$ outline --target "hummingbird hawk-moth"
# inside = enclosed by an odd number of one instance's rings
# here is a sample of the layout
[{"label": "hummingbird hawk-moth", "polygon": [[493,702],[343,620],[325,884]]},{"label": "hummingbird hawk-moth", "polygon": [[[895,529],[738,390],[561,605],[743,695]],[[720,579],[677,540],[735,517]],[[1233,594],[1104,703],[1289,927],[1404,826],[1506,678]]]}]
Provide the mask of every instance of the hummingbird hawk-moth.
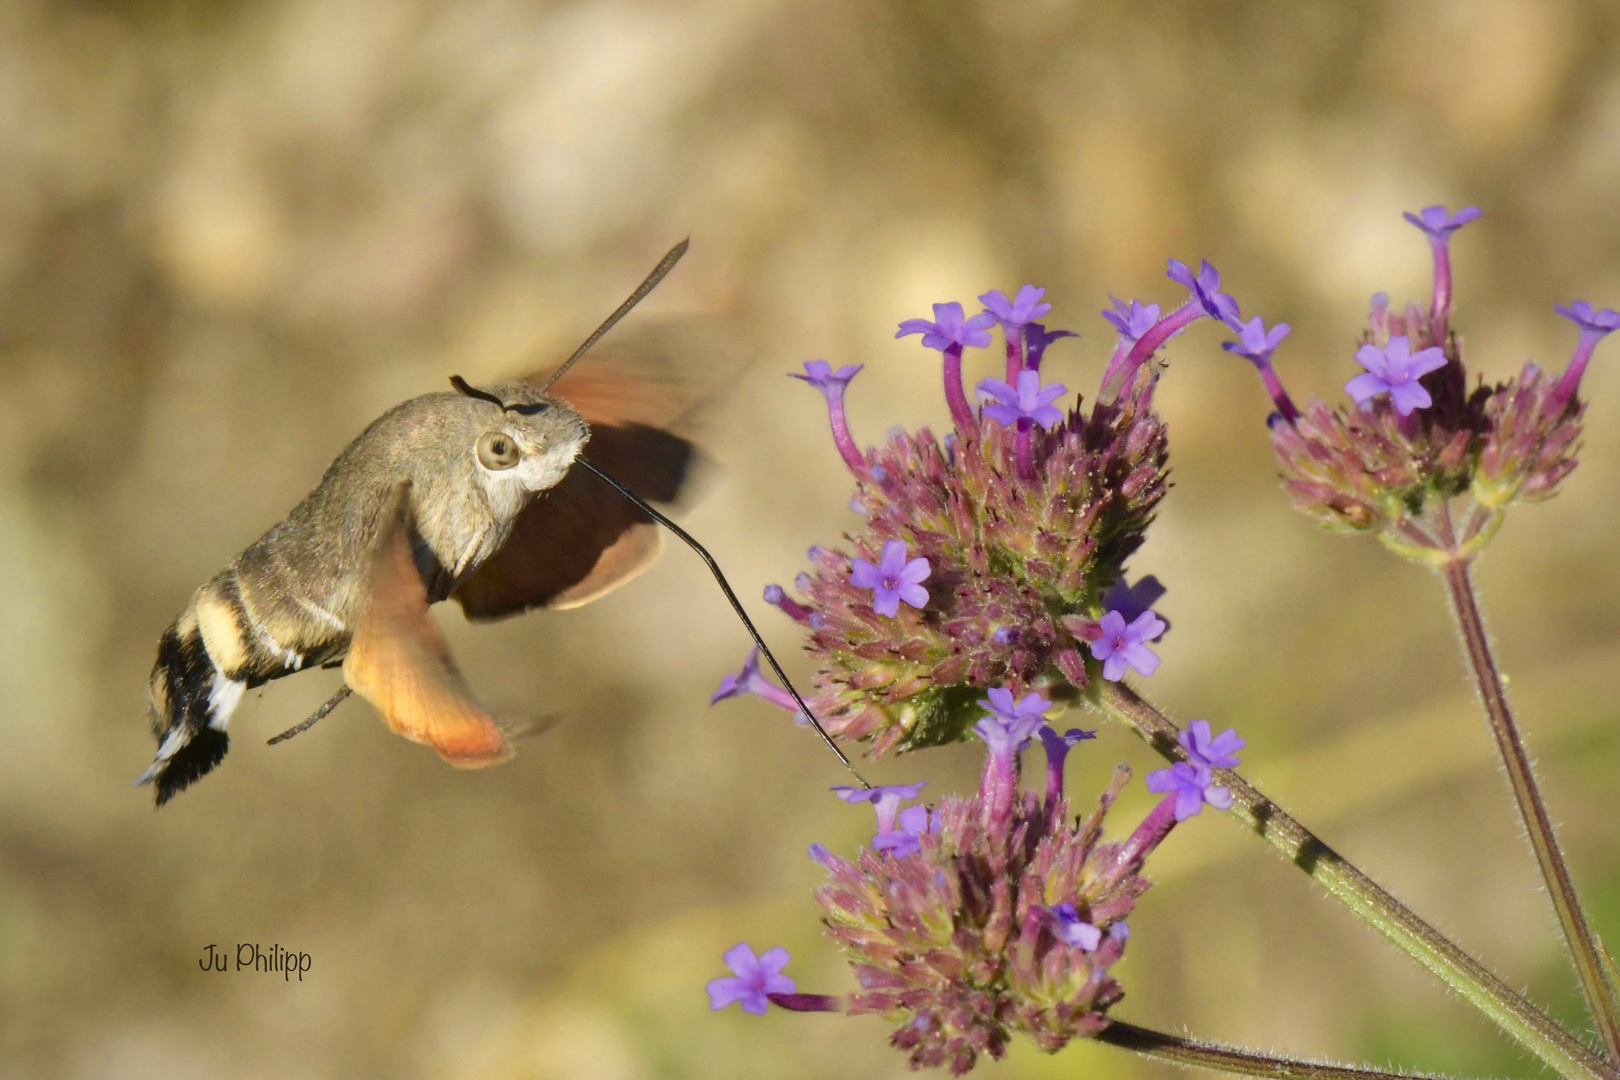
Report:
[{"label": "hummingbird hawk-moth", "polygon": [[[432,747],[450,764],[467,769],[496,764],[512,754],[508,736],[474,700],[428,614],[429,604],[453,598],[471,620],[495,619],[536,608],[569,608],[587,603],[635,577],[657,557],[663,541],[651,516],[626,497],[668,503],[680,493],[694,455],[691,443],[661,426],[671,422],[670,395],[625,370],[601,364],[573,371],[571,366],[672,268],[686,249],[684,240],[568,361],[555,371],[475,388],[454,376],[454,392],[429,393],[396,406],[372,423],[334,461],[314,490],[283,519],[198,590],[159,641],[148,690],[157,757],[136,783],[154,783],[159,806],[220,763],[228,749],[227,723],[246,690],[310,667],[341,663],[347,685],[377,708],[392,731]],[[592,468],[579,468],[588,441]]]}]

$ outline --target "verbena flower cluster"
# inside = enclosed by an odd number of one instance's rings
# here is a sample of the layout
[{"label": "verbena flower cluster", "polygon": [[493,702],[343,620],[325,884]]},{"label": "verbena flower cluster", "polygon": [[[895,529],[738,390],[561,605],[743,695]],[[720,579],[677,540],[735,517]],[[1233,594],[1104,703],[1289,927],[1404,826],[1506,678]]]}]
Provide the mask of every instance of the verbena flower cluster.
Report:
[{"label": "verbena flower cluster", "polygon": [[[1231,792],[1216,782],[1216,770],[1235,767],[1244,742],[1229,730],[1212,738],[1207,722],[1195,720],[1181,741],[1189,760],[1148,775],[1148,788],[1166,796],[1124,840],[1105,840],[1105,817],[1130,774],[1122,765],[1090,815],[1071,821],[1064,786],[1064,761],[1071,747],[1095,735],[1075,728],[1059,735],[1042,717],[1054,704],[1033,692],[1019,699],[1002,687],[977,702],[982,718],[974,729],[989,748],[979,790],[970,797],[945,796],[935,808],[903,805],[917,798],[924,784],[832,789],[845,802],[872,804],[878,828],[869,845],[847,859],[813,844],[810,856],[827,870],[828,880],[816,893],[828,934],[846,953],[860,989],[847,997],[799,993],[794,981],[781,973],[789,958],[779,947],[759,956],[744,942],[724,954],[733,974],[708,983],[712,1008],[738,1003],[748,1012],[763,1013],[770,1002],[792,1010],[879,1014],[897,1023],[890,1043],[907,1053],[913,1066],[947,1066],[955,1075],[969,1071],[983,1053],[999,1059],[1013,1034],[1022,1032],[1048,1053],[1108,1026],[1107,1010],[1125,994],[1110,972],[1130,938],[1126,919],[1150,884],[1142,875],[1143,863],[1174,827],[1209,806],[1230,807]],[[1044,795],[1018,790],[1019,755],[1037,735],[1046,749],[1047,771]]]},{"label": "verbena flower cluster", "polygon": [[[1366,370],[1346,384],[1353,406],[1311,401],[1301,414],[1280,394],[1271,437],[1295,506],[1331,528],[1377,532],[1390,547],[1422,561],[1473,553],[1491,539],[1507,504],[1548,498],[1575,467],[1584,410],[1577,390],[1597,341],[1620,326],[1620,313],[1579,301],[1555,311],[1577,324],[1578,344],[1565,372],[1555,379],[1528,361],[1518,376],[1493,386],[1468,384],[1461,339],[1451,327],[1452,281],[1449,246],[1453,233],[1480,215],[1475,207],[1452,213],[1439,205],[1405,217],[1426,235],[1434,257],[1434,287],[1427,306],[1414,302],[1394,311],[1385,292],[1373,296],[1367,328],[1354,358]],[[1466,508],[1449,505],[1459,496],[1469,499]]]}]

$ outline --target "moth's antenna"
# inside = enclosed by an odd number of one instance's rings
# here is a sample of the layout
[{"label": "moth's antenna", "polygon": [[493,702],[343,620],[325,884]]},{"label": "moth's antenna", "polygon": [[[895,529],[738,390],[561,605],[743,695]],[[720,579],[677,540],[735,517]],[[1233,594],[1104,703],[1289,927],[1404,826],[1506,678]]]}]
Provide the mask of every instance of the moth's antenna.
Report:
[{"label": "moth's antenna", "polygon": [[670,250],[637,288],[575,351],[546,381],[540,388],[541,395],[619,321],[657,286],[687,251],[690,239],[683,239]]},{"label": "moth's antenna", "polygon": [[752,622],[714,558],[696,539],[628,488],[581,455],[576,461],[598,477],[692,548],[707,565],[739,618],[800,710],[827,746],[858,781],[869,789],[872,785],[862,777],[839,747],[835,744],[792,683]]}]

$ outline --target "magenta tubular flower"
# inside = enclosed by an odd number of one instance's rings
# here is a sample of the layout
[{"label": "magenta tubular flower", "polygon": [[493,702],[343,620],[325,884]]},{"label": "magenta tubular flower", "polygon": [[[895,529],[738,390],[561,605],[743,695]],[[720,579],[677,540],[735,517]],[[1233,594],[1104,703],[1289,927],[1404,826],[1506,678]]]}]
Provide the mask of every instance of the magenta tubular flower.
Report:
[{"label": "magenta tubular flower", "polygon": [[1431,395],[1418,381],[1422,376],[1444,367],[1447,362],[1443,349],[1431,346],[1416,353],[1411,353],[1409,337],[1403,335],[1390,338],[1385,347],[1369,344],[1359,347],[1354,357],[1368,371],[1347,381],[1345,389],[1358,404],[1365,404],[1380,395],[1388,393],[1396,411],[1402,417],[1408,416],[1416,409],[1429,407],[1433,403]]},{"label": "magenta tubular flower", "polygon": [[1006,378],[1011,383],[1025,366],[1025,328],[1030,322],[1047,314],[1051,309],[1051,304],[1040,302],[1046,289],[1024,284],[1018,291],[1015,298],[1010,300],[999,290],[992,290],[978,297],[987,313],[1001,325],[1006,343]]},{"label": "magenta tubular flower", "polygon": [[1430,341],[1443,346],[1446,338],[1452,291],[1452,278],[1449,257],[1449,239],[1459,228],[1481,216],[1479,208],[1471,206],[1450,215],[1444,206],[1437,205],[1425,208],[1416,214],[1409,212],[1402,214],[1405,219],[1425,233],[1430,243],[1434,260],[1434,285],[1430,316]]},{"label": "magenta tubular flower", "polygon": [[1301,415],[1284,388],[1271,362],[1272,354],[1291,329],[1287,323],[1278,323],[1267,332],[1260,315],[1238,327],[1239,341],[1222,343],[1225,350],[1249,359],[1255,366],[1268,393],[1272,398],[1283,418],[1291,424]]},{"label": "magenta tubular flower", "polygon": [[1037,731],[1047,758],[1047,777],[1046,806],[1052,810],[1064,795],[1064,768],[1066,756],[1072,748],[1082,741],[1096,738],[1096,732],[1073,728],[1061,734],[1048,725],[1044,725]]},{"label": "magenta tubular flower", "polygon": [[770,682],[760,671],[760,651],[756,646],[749,654],[741,671],[736,674],[725,676],[717,689],[711,696],[711,706],[723,700],[742,694],[751,694],[795,713],[797,723],[804,727],[807,723],[796,702],[788,691]]},{"label": "magenta tubular flower", "polygon": [[1079,337],[1075,333],[1064,330],[1048,330],[1042,323],[1032,322],[1025,326],[1024,334],[1025,357],[1024,362],[1025,370],[1038,371],[1046,350],[1051,344],[1060,339],[1070,337]]},{"label": "magenta tubular flower", "polygon": [[1098,622],[1099,636],[1089,642],[1092,655],[1104,663],[1103,676],[1107,681],[1118,681],[1123,678],[1128,667],[1145,676],[1151,676],[1161,661],[1144,643],[1161,636],[1167,625],[1151,611],[1144,612],[1128,625],[1120,611],[1108,611]]},{"label": "magenta tubular flower", "polygon": [[960,433],[967,435],[977,433],[977,423],[967,400],[961,374],[961,355],[964,347],[987,347],[991,340],[988,328],[994,324],[994,317],[986,312],[966,319],[962,307],[958,302],[933,305],[935,320],[912,319],[902,322],[895,336],[899,338],[913,334],[923,334],[923,347],[941,351],[944,358],[944,387],[952,417]]},{"label": "magenta tubular flower", "polygon": [[1235,768],[1240,762],[1235,752],[1246,746],[1246,741],[1236,735],[1235,729],[1229,728],[1213,738],[1208,720],[1193,719],[1177,739],[1192,763],[1210,768]]},{"label": "magenta tubular flower", "polygon": [[928,591],[919,583],[929,578],[930,566],[926,558],[906,560],[907,548],[903,540],[889,540],[884,543],[880,563],[874,564],[864,559],[854,558],[849,580],[854,587],[873,590],[873,610],[880,615],[896,617],[901,600],[911,607],[921,609],[928,603]]},{"label": "magenta tubular flower", "polygon": [[1047,910],[1049,926],[1053,934],[1059,941],[1087,952],[1094,952],[1101,943],[1103,934],[1100,928],[1082,919],[1073,903],[1066,902],[1051,906]]},{"label": "magenta tubular flower", "polygon": [[977,702],[990,713],[975,725],[974,731],[988,744],[989,752],[981,782],[985,826],[994,831],[1007,825],[1016,796],[1018,756],[1024,746],[1044,725],[1043,713],[1052,707],[1052,703],[1037,693],[1030,693],[1015,701],[1012,692],[1004,688],[991,688],[988,697]]},{"label": "magenta tubular flower", "polygon": [[830,424],[836,447],[848,467],[860,479],[867,475],[867,462],[850,434],[844,407],[844,395],[846,387],[865,365],[847,365],[834,372],[825,360],[813,360],[805,363],[805,374],[789,373],[789,377],[798,379],[818,388],[826,399]]},{"label": "magenta tubular flower", "polygon": [[711,980],[706,987],[710,1000],[710,1009],[717,1011],[738,1002],[743,1011],[755,1015],[763,1015],[767,1010],[771,995],[796,993],[795,980],[780,973],[791,957],[783,947],[773,947],[758,957],[745,941],[735,946],[723,955],[724,961],[734,975]]},{"label": "magenta tubular flower", "polygon": [[864,788],[849,786],[838,786],[830,789],[842,800],[853,805],[863,802],[871,802],[875,811],[879,833],[894,831],[901,803],[916,798],[926,782],[905,785],[887,785]]},{"label": "magenta tubular flower", "polygon": [[987,378],[979,383],[977,389],[981,395],[992,396],[997,400],[981,406],[981,413],[1009,428],[1016,426],[1015,456],[1019,474],[1024,480],[1033,482],[1036,478],[1031,431],[1036,423],[1047,431],[1062,421],[1063,414],[1052,402],[1067,392],[1066,385],[1055,383],[1042,387],[1038,371],[1028,370],[1017,373],[1017,389],[1002,380]]},{"label": "magenta tubular flower", "polygon": [[1554,412],[1560,411],[1575,395],[1582,377],[1597,343],[1608,334],[1620,328],[1620,313],[1610,309],[1595,310],[1590,303],[1577,299],[1569,307],[1555,306],[1555,312],[1574,322],[1579,329],[1579,339],[1569,364],[1552,392],[1549,403]]}]

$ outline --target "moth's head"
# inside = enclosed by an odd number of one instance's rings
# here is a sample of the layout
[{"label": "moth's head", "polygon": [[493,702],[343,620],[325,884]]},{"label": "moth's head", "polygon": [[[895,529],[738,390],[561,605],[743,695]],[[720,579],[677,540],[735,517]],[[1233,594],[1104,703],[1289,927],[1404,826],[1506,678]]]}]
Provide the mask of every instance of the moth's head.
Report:
[{"label": "moth's head", "polygon": [[562,480],[589,438],[589,426],[566,401],[542,395],[532,383],[519,380],[501,382],[477,389],[455,375],[451,382],[462,395],[488,405],[477,410],[469,452],[482,476],[489,483],[516,482],[532,493],[550,489]]}]

